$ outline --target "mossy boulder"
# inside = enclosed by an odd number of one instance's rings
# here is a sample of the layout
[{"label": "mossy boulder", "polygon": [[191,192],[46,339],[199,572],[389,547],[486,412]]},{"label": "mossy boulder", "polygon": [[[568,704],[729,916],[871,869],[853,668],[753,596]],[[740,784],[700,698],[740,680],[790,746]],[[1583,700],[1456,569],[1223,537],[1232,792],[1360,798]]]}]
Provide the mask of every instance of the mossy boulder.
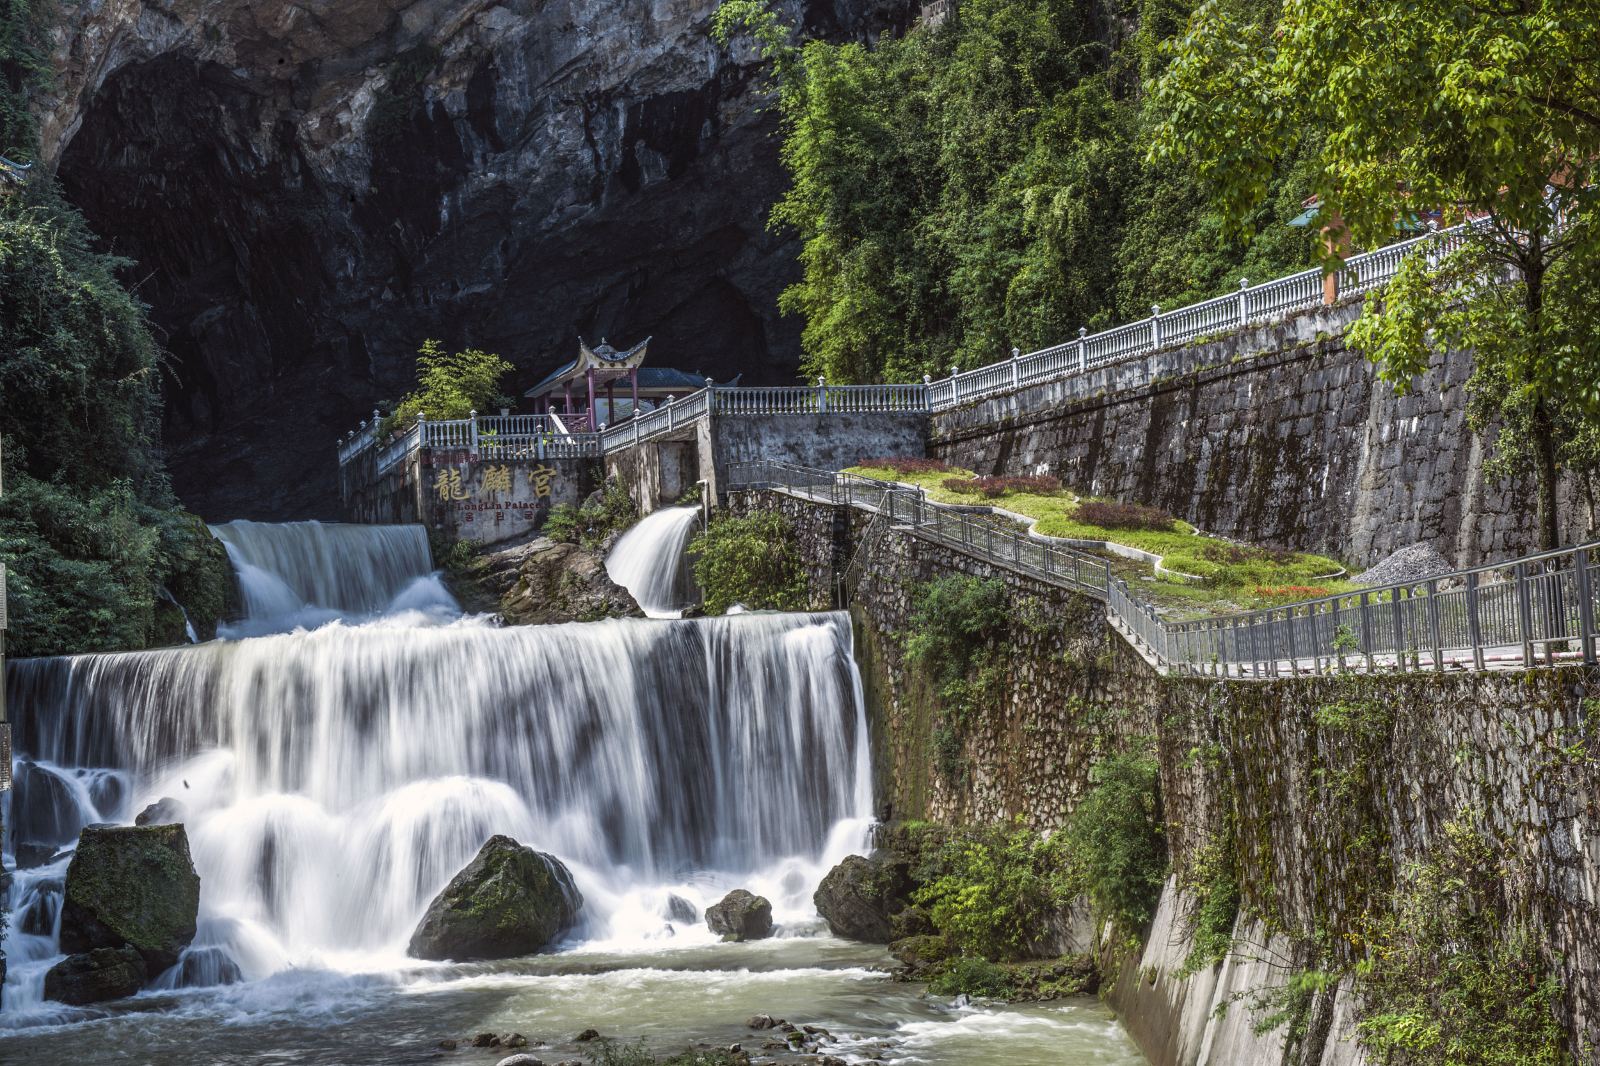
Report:
[{"label": "mossy boulder", "polygon": [[863,942],[888,944],[895,937],[894,917],[908,906],[914,886],[908,861],[894,853],[878,853],[870,858],[858,855],[848,856],[825,876],[813,896],[814,904],[834,935]]},{"label": "mossy boulder", "polygon": [[771,903],[765,898],[743,889],[736,889],[706,910],[706,921],[710,931],[720,934],[725,941],[743,941],[768,938],[773,932]]},{"label": "mossy boulder", "polygon": [[147,977],[145,961],[138,950],[130,945],[117,948],[103,947],[70,956],[47,971],[44,983],[44,998],[72,1005],[83,1005],[128,997],[139,991]]},{"label": "mossy boulder", "polygon": [[150,975],[157,975],[174,965],[195,934],[201,881],[192,864],[185,828],[180,824],[138,827],[92,826],[84,829],[66,875],[62,908],[60,946],[67,954],[130,946],[138,951]]},{"label": "mossy boulder", "polygon": [[541,952],[575,924],[583,901],[567,868],[558,859],[525,846],[506,836],[498,835],[487,841],[474,859],[458,873],[430,905],[412,936],[408,949],[410,956],[434,960],[503,959]]}]

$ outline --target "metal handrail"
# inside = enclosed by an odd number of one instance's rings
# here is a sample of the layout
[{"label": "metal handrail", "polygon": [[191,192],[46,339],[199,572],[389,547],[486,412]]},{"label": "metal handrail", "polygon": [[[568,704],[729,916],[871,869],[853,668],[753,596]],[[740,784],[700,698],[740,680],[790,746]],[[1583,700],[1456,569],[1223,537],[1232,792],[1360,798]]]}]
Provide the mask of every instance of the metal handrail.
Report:
[{"label": "metal handrail", "polygon": [[[596,436],[603,454],[672,432],[698,417],[863,412],[933,413],[1044,382],[1060,380],[1201,338],[1258,325],[1323,304],[1325,275],[1318,267],[1254,286],[1242,280],[1240,290],[1168,311],[1153,306],[1151,317],[1092,334],[1080,329],[1079,338],[938,380],[880,385],[818,385],[736,388],[710,386],[606,428],[597,434],[569,433],[574,440]],[[1491,228],[1493,220],[1484,218],[1350,257],[1337,273],[1340,293],[1362,294],[1392,279],[1406,255],[1421,248],[1436,256],[1461,247],[1472,234]],[[341,466],[372,445],[379,414],[374,410],[372,422],[338,443]],[[425,446],[458,446],[472,435],[473,419],[437,422],[439,439],[430,439]],[[490,429],[519,434],[538,431],[512,428],[510,422],[547,416],[477,417],[478,432]],[[571,446],[587,454],[584,445]]]},{"label": "metal handrail", "polygon": [[927,502],[922,492],[895,483],[762,460],[730,466],[731,489],[782,489],[807,498],[869,509],[966,554],[1101,598],[1117,627],[1168,672],[1255,678],[1358,671],[1469,668],[1512,665],[1528,668],[1570,660],[1595,666],[1600,650],[1600,541],[1452,572],[1433,578],[1320,597],[1266,609],[1169,623],[1111,572],[1104,559],[975,521]]}]

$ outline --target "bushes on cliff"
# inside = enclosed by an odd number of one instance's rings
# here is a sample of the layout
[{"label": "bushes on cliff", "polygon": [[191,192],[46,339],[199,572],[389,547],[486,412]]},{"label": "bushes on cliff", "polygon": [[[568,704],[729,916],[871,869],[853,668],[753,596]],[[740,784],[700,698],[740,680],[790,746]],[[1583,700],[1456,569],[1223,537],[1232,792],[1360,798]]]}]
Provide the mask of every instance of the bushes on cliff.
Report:
[{"label": "bushes on cliff", "polygon": [[558,504],[552,508],[542,528],[544,534],[554,540],[578,545],[590,551],[602,550],[613,534],[621,533],[639,519],[638,509],[624,486],[617,479],[609,479],[601,490],[578,508],[568,504]]},{"label": "bushes on cliff", "polygon": [[82,218],[41,185],[0,200],[0,410],[4,410],[4,495],[0,497],[0,560],[9,570],[11,621],[8,644],[12,654],[29,655],[138,648],[185,639],[181,612],[166,603],[164,588],[185,604],[202,632],[213,629],[231,594],[233,580],[224,555],[201,523],[177,511],[159,453],[159,354],[140,305],[115,279],[123,261],[95,252]]},{"label": "bushes on cliff", "polygon": [[740,517],[722,515],[690,543],[688,550],[707,613],[720,615],[736,604],[749,608],[791,611],[806,609],[808,597],[806,577],[797,550],[794,527],[788,518],[776,512],[763,511]]},{"label": "bushes on cliff", "polygon": [[1148,752],[1132,751],[1112,755],[1095,764],[1090,773],[1091,788],[1074,812],[1064,832],[1081,890],[1089,899],[1098,919],[1111,923],[1122,937],[1138,937],[1153,915],[1167,871],[1167,857],[1160,794],[1160,766]]},{"label": "bushes on cliff", "polygon": [[1563,1029],[1555,1014],[1562,991],[1529,926],[1517,916],[1506,889],[1511,882],[1502,850],[1487,837],[1479,819],[1465,813],[1445,826],[1442,838],[1427,860],[1410,869],[1367,931],[1368,955],[1357,969],[1361,1014],[1358,1036],[1375,1063],[1391,1066],[1563,1066],[1571,1061],[1565,1050]]},{"label": "bushes on cliff", "polygon": [[1019,823],[954,834],[924,859],[916,874],[922,885],[912,897],[950,947],[959,954],[998,962],[1038,956],[1058,917],[1077,895],[1076,879],[1059,836],[1048,839]]}]

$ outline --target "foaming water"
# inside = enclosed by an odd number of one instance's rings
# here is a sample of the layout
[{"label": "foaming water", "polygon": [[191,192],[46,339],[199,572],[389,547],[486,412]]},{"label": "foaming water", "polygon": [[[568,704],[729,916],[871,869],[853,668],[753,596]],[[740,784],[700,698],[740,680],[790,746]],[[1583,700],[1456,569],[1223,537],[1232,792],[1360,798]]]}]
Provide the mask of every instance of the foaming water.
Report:
[{"label": "foaming water", "polygon": [[[155,652],[22,661],[11,666],[10,705],[19,709],[16,745],[52,766],[103,767],[132,783],[121,817],[165,796],[181,802],[202,887],[202,947],[223,947],[246,979],[298,966],[351,972],[407,966],[403,947],[428,901],[492,834],[505,833],[566,859],[588,903],[579,938],[612,944],[670,937],[709,938],[699,921],[670,923],[669,896],[685,899],[697,913],[733,886],[768,892],[780,922],[813,919],[809,895],[828,863],[859,847],[871,805],[865,727],[845,616],[821,614],[503,628],[472,617],[430,626],[414,616]],[[43,969],[18,968],[7,1003],[37,1005]]]},{"label": "foaming water", "polygon": [[700,511],[698,507],[662,508],[644,518],[618,540],[606,560],[606,569],[612,580],[629,591],[649,618],[676,618],[698,598],[684,551],[697,528]]},{"label": "foaming water", "polygon": [[245,608],[245,618],[220,630],[223,637],[236,638],[314,628],[339,619],[368,618],[404,610],[416,610],[443,617],[459,614],[460,608],[433,571],[426,531],[421,525],[366,526],[315,522],[267,523],[240,520],[209,527],[223,544],[234,567]]},{"label": "foaming water", "polygon": [[[693,1042],[749,1040],[744,1018],[766,1011],[838,1030],[832,1050],[848,1062],[1138,1063],[1137,1055],[1098,1004],[955,1009],[887,979],[882,949],[832,939],[810,901],[823,872],[866,844],[871,793],[866,724],[845,614],[745,614],[714,619],[506,628],[461,613],[432,571],[420,528],[219,525],[244,590],[248,617],[214,642],[175,650],[11,662],[6,679],[20,759],[7,847],[10,963],[0,1024],[8,1054],[38,1066],[81,1062],[85,1036],[137,1062],[191,1061],[197,1040],[215,1065],[279,1060],[333,1066],[360,1061],[434,1063],[440,1038],[518,1030],[547,1040],[552,1058],[578,1058],[588,1047],[573,1036],[587,1025],[670,1052]],[[127,822],[151,801],[176,800],[202,882],[198,936],[179,962],[132,1001],[79,1009],[42,1000],[44,973],[58,961],[63,883],[76,835],[91,822]],[[505,833],[565,860],[586,900],[581,923],[558,953],[495,963],[443,964],[407,959],[404,947],[426,904],[491,835]],[[704,926],[703,910],[736,886],[770,898],[780,935],[758,944],[721,945]],[[638,558],[680,559],[693,515],[663,517]]]}]

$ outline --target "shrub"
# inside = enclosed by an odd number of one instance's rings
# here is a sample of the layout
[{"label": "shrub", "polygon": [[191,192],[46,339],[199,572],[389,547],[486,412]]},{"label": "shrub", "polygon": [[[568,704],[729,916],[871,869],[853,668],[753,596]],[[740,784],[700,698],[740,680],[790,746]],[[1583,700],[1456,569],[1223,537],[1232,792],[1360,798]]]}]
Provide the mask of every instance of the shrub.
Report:
[{"label": "shrub", "polygon": [[1076,896],[1076,886],[1058,837],[1046,840],[1019,822],[1013,826],[974,830],[950,838],[924,858],[915,876],[921,886],[913,897],[948,944],[963,956],[1000,961],[1031,957],[1057,915]]},{"label": "shrub", "polygon": [[707,612],[719,615],[738,603],[750,608],[786,611],[804,610],[808,599],[806,577],[799,558],[792,523],[780,513],[763,511],[740,517],[721,515],[689,544],[688,552]]},{"label": "shrub", "polygon": [[1201,545],[1197,553],[1201,558],[1227,566],[1237,566],[1242,564],[1263,562],[1276,565],[1288,564],[1296,559],[1296,553],[1288,550],[1228,543],[1224,541],[1208,540]]},{"label": "shrub", "polygon": [[1010,599],[1003,581],[956,574],[926,582],[917,590],[906,651],[912,662],[930,670],[942,697],[960,716],[998,679],[997,644],[1005,637],[1011,617]]},{"label": "shrub", "polygon": [[1399,1066],[1561,1066],[1572,1061],[1564,1049],[1563,1029],[1555,1014],[1562,997],[1560,986],[1532,931],[1515,918],[1507,894],[1508,875],[1502,850],[1485,837],[1476,817],[1465,812],[1444,827],[1442,839],[1427,860],[1411,869],[1394,892],[1392,902],[1368,928],[1369,957],[1357,967],[1357,990],[1362,1007],[1358,1036],[1377,1064]]},{"label": "shrub", "polygon": [[598,499],[579,507],[568,504],[559,504],[552,507],[544,522],[542,532],[553,540],[576,544],[593,551],[602,549],[611,536],[626,529],[638,519],[638,512],[631,498],[619,481],[614,479],[606,481]]},{"label": "shrub", "polygon": [[424,413],[429,420],[464,419],[474,410],[483,411],[509,405],[510,400],[501,394],[501,381],[513,366],[498,356],[474,348],[447,354],[438,340],[423,341],[417,357],[418,388],[401,399],[392,412],[379,422],[379,436],[383,437],[396,430],[408,429]]},{"label": "shrub", "polygon": [[944,964],[928,981],[928,990],[935,995],[951,997],[961,995],[1004,998],[1011,992],[1011,981],[1005,970],[982,958],[962,955]]},{"label": "shrub", "polygon": [[970,479],[952,478],[944,480],[943,486],[946,490],[967,495],[981,495],[991,499],[1015,493],[1046,495],[1059,493],[1063,487],[1059,478],[1043,475],[1009,477],[995,476],[984,476]]},{"label": "shrub", "polygon": [[1136,504],[1097,502],[1085,502],[1078,505],[1072,517],[1078,522],[1102,528],[1162,531],[1170,531],[1176,522],[1173,516],[1157,508]]},{"label": "shrub", "polygon": [[1091,788],[1074,813],[1065,831],[1076,877],[1100,919],[1111,923],[1123,937],[1136,937],[1151,918],[1166,874],[1167,858],[1161,811],[1158,762],[1144,751],[1115,754],[1096,764],[1090,772]]},{"label": "shrub", "polygon": [[910,475],[924,473],[943,473],[952,470],[948,465],[935,459],[906,457],[902,458],[884,458],[864,459],[859,462],[858,467],[873,469],[889,469],[900,475]]}]

